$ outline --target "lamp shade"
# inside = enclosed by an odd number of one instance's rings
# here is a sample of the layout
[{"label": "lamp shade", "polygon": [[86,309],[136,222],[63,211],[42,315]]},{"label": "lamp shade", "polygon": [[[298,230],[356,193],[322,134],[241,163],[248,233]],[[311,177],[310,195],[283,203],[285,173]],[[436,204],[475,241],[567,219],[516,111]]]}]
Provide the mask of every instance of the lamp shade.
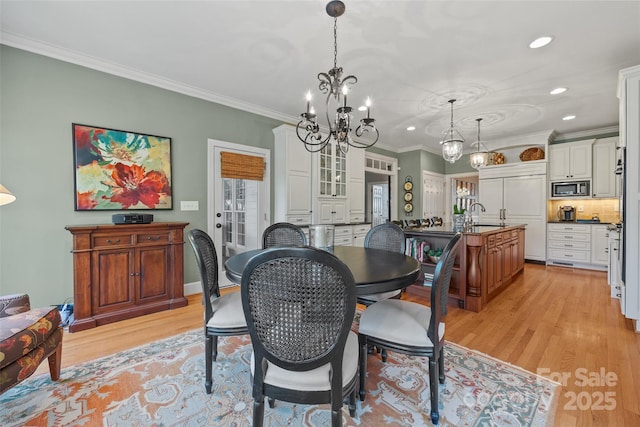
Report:
[{"label": "lamp shade", "polygon": [[0,185],[0,205],[3,205],[8,204],[16,200],[16,197],[8,190],[1,184]]}]

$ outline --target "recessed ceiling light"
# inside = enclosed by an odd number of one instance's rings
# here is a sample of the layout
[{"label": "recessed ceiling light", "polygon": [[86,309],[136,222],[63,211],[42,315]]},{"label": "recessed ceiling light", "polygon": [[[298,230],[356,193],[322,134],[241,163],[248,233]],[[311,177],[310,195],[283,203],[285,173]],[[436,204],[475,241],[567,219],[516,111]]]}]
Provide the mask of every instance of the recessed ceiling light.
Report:
[{"label": "recessed ceiling light", "polygon": [[574,115],[569,115],[564,117],[563,116],[562,120],[567,121],[575,119],[577,117]]},{"label": "recessed ceiling light", "polygon": [[364,105],[361,106],[357,109],[360,111],[366,111],[367,109],[368,108]]},{"label": "recessed ceiling light", "polygon": [[567,88],[562,87],[558,87],[550,91],[550,94],[555,95],[563,93],[567,91]]},{"label": "recessed ceiling light", "polygon": [[543,47],[549,44],[553,39],[553,37],[549,36],[544,36],[536,39],[532,42],[530,43],[529,47],[533,49]]},{"label": "recessed ceiling light", "polygon": [[413,131],[417,128],[414,126],[409,126],[408,128],[407,126],[407,131]]}]

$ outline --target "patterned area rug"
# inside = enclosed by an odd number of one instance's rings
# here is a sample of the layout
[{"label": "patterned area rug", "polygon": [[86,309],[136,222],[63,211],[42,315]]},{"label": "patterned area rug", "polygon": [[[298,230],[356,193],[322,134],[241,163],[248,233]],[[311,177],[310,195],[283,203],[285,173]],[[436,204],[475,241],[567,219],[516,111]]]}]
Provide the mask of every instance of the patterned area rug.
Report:
[{"label": "patterned area rug", "polygon": [[[204,342],[202,331],[198,330],[63,370],[60,381],[52,384],[47,373],[30,379],[0,396],[0,426],[251,426],[252,404],[249,364],[251,347],[248,336],[220,339],[218,360],[214,365],[214,389],[211,395],[206,394],[204,388]],[[445,349],[446,381],[440,390],[440,426],[552,426],[559,390],[557,384],[531,373],[448,342]],[[378,355],[370,355],[368,361],[367,400],[358,404],[356,418],[349,418],[347,407],[343,408],[344,424],[350,426],[431,426],[429,415],[429,388],[427,359],[410,357],[390,352],[386,363],[382,363]],[[265,405],[265,426],[330,426],[329,405],[300,405],[277,402],[274,410]]]}]

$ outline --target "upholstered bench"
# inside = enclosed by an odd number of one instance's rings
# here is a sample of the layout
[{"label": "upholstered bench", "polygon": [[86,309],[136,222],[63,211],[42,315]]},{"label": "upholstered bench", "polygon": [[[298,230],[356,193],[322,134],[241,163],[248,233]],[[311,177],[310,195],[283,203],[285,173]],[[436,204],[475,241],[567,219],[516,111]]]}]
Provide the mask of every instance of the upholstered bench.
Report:
[{"label": "upholstered bench", "polygon": [[59,312],[56,307],[47,307],[31,309],[28,295],[24,294],[0,296],[0,394],[32,375],[44,359],[48,358],[51,379],[55,381],[59,378],[60,372],[63,331]]}]

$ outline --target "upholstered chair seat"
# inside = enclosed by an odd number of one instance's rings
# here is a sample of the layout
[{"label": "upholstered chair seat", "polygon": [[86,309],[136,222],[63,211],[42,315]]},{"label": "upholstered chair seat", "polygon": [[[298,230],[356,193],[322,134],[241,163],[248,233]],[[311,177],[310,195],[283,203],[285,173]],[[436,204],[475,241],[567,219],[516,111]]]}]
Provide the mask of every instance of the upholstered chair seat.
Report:
[{"label": "upholstered chair seat", "polygon": [[240,292],[233,292],[214,299],[211,305],[212,307],[212,316],[207,322],[206,326],[209,328],[246,328],[246,320],[243,313]]},{"label": "upholstered chair seat", "polygon": [[[296,372],[283,369],[273,363],[267,362],[267,371],[264,381],[268,385],[281,388],[305,391],[329,391],[331,388],[329,372],[331,367],[329,363],[317,368],[307,371],[300,371]],[[343,375],[342,384],[345,389],[349,383],[354,381],[358,371],[358,358],[359,356],[358,337],[356,333],[350,331],[346,342],[343,357]],[[252,375],[254,374],[254,354],[252,353],[251,361]]]},{"label": "upholstered chair seat", "polygon": [[62,342],[63,332],[61,317],[57,307],[51,306],[31,309],[28,295],[24,294],[0,296],[0,394],[32,375],[44,359],[48,359],[51,379],[55,381],[59,379],[61,363]]}]

